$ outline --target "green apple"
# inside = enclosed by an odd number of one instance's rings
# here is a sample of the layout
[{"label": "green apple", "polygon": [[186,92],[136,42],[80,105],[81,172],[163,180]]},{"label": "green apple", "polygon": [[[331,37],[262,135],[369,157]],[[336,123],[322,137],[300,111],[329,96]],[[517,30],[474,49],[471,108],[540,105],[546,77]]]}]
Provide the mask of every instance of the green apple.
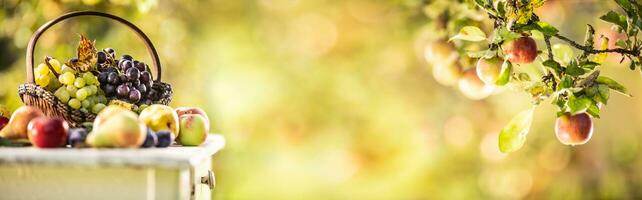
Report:
[{"label": "green apple", "polygon": [[87,142],[90,146],[97,147],[103,147],[136,148],[142,144],[146,135],[146,127],[142,122],[138,120],[138,116],[132,111],[116,106],[108,106],[98,114],[97,118],[101,120],[95,120],[92,132],[87,137]]},{"label": "green apple", "polygon": [[174,109],[168,106],[159,104],[154,104],[144,109],[140,114],[139,118],[146,126],[150,128],[155,132],[166,130],[171,132],[175,138],[179,136],[179,119],[177,114]]},{"label": "green apple", "polygon": [[180,117],[180,133],[177,139],[177,142],[185,146],[197,146],[203,143],[207,137],[208,131],[208,126],[206,118],[199,114],[185,114]]}]

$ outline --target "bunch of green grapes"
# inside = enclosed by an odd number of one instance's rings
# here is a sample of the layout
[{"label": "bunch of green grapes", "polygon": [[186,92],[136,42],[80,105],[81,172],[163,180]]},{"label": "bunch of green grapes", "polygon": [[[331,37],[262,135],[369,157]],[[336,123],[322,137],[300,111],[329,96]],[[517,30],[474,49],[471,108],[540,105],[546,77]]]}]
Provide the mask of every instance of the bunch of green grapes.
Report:
[{"label": "bunch of green grapes", "polygon": [[[96,114],[106,107],[108,100],[103,91],[99,88],[100,84],[96,76],[89,72],[79,73],[64,64],[61,66],[57,60],[53,59],[49,59],[48,62],[51,68],[45,63],[39,64],[35,71],[35,76],[36,84],[54,93],[57,98],[64,103],[68,104],[71,108],[80,110],[80,111],[89,113],[90,112]],[[50,72],[52,67],[56,74]],[[58,77],[54,76],[59,73]]]}]

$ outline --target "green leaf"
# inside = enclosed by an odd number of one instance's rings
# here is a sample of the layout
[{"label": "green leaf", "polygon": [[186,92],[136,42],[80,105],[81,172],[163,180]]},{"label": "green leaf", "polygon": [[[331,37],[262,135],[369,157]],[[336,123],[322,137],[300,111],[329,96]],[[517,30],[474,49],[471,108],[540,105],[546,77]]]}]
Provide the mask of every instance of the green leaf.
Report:
[{"label": "green leaf", "polygon": [[618,5],[626,12],[629,17],[635,17],[635,11],[632,6],[631,2],[628,0],[615,0]]},{"label": "green leaf", "polygon": [[592,100],[584,96],[578,97],[573,96],[575,95],[570,95],[568,101],[567,105],[568,103],[569,110],[572,114],[576,114],[584,112],[589,108],[592,103]]},{"label": "green leaf", "polygon": [[497,51],[493,50],[483,50],[481,51],[471,51],[467,52],[468,57],[475,58],[484,58],[489,59],[494,57],[497,55]]},{"label": "green leaf", "polygon": [[593,69],[597,66],[599,65],[599,63],[587,61],[588,62],[582,63],[582,68],[588,69],[592,70]]},{"label": "green leaf", "polygon": [[506,16],[505,3],[504,1],[499,1],[497,4],[497,13],[498,13],[500,17],[504,17]]},{"label": "green leaf", "polygon": [[534,108],[532,108],[521,112],[514,117],[501,131],[499,135],[499,147],[500,151],[505,153],[512,152],[518,150],[522,147],[526,140],[526,135],[528,134],[532,121],[533,116]]},{"label": "green leaf", "polygon": [[628,28],[627,24],[626,17],[617,13],[613,11],[609,11],[606,15],[601,16],[600,19],[607,22],[612,23],[619,26],[623,29],[625,30]]},{"label": "green leaf", "polygon": [[554,59],[563,65],[567,65],[572,61],[574,57],[574,53],[572,48],[570,46],[562,44],[555,44],[552,46],[552,50]]},{"label": "green leaf", "polygon": [[596,118],[600,118],[600,114],[599,116],[600,111],[598,106],[594,104],[591,104],[587,110],[585,111],[593,117]]},{"label": "green leaf", "polygon": [[493,42],[495,43],[499,43],[501,41],[508,41],[516,39],[521,37],[521,35],[517,33],[511,31],[504,27],[502,27],[496,31],[496,37],[495,37]]},{"label": "green leaf", "polygon": [[549,24],[545,22],[540,21],[536,23],[539,27],[539,31],[541,31],[544,35],[551,36],[552,36],[558,33],[559,32],[556,28]]},{"label": "green leaf", "polygon": [[617,47],[623,48],[627,48],[627,46],[628,46],[624,40],[620,39],[618,39],[615,44]]},{"label": "green leaf", "polygon": [[585,74],[585,70],[577,66],[576,64],[572,63],[568,65],[565,71],[568,75],[575,76],[579,76]]},{"label": "green leaf", "polygon": [[561,65],[557,62],[553,60],[550,59],[545,61],[542,64],[543,66],[548,67],[556,71],[560,71],[562,70]]},{"label": "green leaf", "polygon": [[471,41],[476,42],[486,40],[486,35],[482,30],[477,27],[473,26],[466,26],[461,29],[460,30],[458,34],[452,37],[449,41],[456,40],[460,40]]},{"label": "green leaf", "polygon": [[594,96],[594,100],[597,102],[604,103],[602,104],[607,104],[607,102],[610,96],[610,90],[607,85],[602,84],[598,84],[598,93],[599,95]]},{"label": "green leaf", "polygon": [[560,82],[559,85],[559,89],[562,89],[569,88],[573,87],[573,81],[571,77],[569,76],[565,76],[563,77],[562,77]]},{"label": "green leaf", "polygon": [[629,95],[626,88],[625,87],[614,80],[610,78],[603,76],[599,76],[596,80],[596,82],[608,86],[608,88],[612,89],[626,96],[627,96],[631,97],[630,93]]},{"label": "green leaf", "polygon": [[599,94],[598,91],[598,86],[596,85],[595,85],[588,87],[584,88],[584,90],[586,94],[588,97],[592,97]]},{"label": "green leaf", "polygon": [[532,30],[531,32],[531,36],[533,39],[543,41],[544,39],[544,34],[540,31],[536,30]]},{"label": "green leaf", "polygon": [[496,85],[501,86],[505,85],[510,81],[510,77],[512,72],[512,68],[513,68],[511,63],[507,61],[504,61],[501,68],[500,74],[498,78],[495,83]]}]

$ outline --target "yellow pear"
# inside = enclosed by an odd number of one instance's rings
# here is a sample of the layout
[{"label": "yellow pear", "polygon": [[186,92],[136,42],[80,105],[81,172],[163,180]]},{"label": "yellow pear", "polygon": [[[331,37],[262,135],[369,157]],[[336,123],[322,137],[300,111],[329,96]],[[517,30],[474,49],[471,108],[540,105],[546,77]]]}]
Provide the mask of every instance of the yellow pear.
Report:
[{"label": "yellow pear", "polygon": [[179,134],[179,121],[178,114],[174,110],[174,109],[168,106],[159,104],[154,104],[144,109],[140,114],[139,118],[145,125],[151,129],[156,132],[164,130],[170,131],[174,135],[175,139]]},{"label": "yellow pear", "polygon": [[138,120],[138,116],[133,112],[117,106],[109,106],[98,114],[97,119],[94,123],[93,131],[87,136],[87,142],[90,146],[97,147],[108,147],[131,148],[138,148],[143,142],[146,135],[146,128],[144,124]]},{"label": "yellow pear", "polygon": [[34,118],[44,116],[44,115],[38,108],[29,106],[22,106],[15,111],[12,115],[7,125],[0,132],[0,137],[8,139],[28,139],[27,128],[30,121]]}]

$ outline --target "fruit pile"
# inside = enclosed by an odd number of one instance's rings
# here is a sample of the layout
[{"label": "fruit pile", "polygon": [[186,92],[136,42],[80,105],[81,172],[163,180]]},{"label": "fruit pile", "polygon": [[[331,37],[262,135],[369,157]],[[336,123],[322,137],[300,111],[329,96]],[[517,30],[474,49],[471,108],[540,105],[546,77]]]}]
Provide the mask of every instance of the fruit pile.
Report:
[{"label": "fruit pile", "polygon": [[125,54],[118,59],[115,50],[111,48],[106,48],[101,51],[97,51],[93,43],[81,34],[77,58],[73,58],[62,64],[57,60],[48,56],[34,70],[34,80],[37,85],[53,93],[56,98],[72,108],[83,112],[97,114],[108,105],[113,104],[120,105],[128,109],[138,112],[162,98],[168,98],[170,93],[162,88],[158,89],[153,88],[153,78],[148,65],[141,61],[135,60],[132,56]]},{"label": "fruit pile", "polygon": [[[163,104],[171,98],[171,88],[166,84],[154,80],[148,65],[125,54],[118,58],[114,49],[106,48],[97,52],[93,42],[81,35],[76,57],[62,63],[57,59],[46,56],[43,62],[33,69],[34,81],[37,86],[52,93],[58,101],[64,103],[72,109],[86,113],[96,114],[95,120],[89,122],[65,121],[65,119],[46,115],[43,111],[36,107],[24,106],[16,110],[9,119],[9,110],[0,106],[0,146],[31,145],[42,148],[69,147],[167,147],[175,143],[186,146],[197,146],[204,142],[209,131],[209,119],[203,110],[198,108],[182,108],[174,109]],[[83,126],[70,129],[69,124]]]},{"label": "fruit pile", "polygon": [[135,148],[168,147],[174,144],[186,146],[197,146],[205,142],[209,129],[209,120],[206,114],[202,109],[193,107],[185,107],[174,109],[168,106],[159,104],[153,104],[142,110],[141,115],[117,105],[109,105],[100,111],[92,125],[92,129],[84,128],[70,128],[67,122],[61,118],[45,116],[42,111],[35,107],[27,106],[19,107],[8,119],[9,111],[0,105],[0,146],[23,146],[32,145],[39,148],[49,148],[70,147],[81,148],[85,147],[106,148]]}]

